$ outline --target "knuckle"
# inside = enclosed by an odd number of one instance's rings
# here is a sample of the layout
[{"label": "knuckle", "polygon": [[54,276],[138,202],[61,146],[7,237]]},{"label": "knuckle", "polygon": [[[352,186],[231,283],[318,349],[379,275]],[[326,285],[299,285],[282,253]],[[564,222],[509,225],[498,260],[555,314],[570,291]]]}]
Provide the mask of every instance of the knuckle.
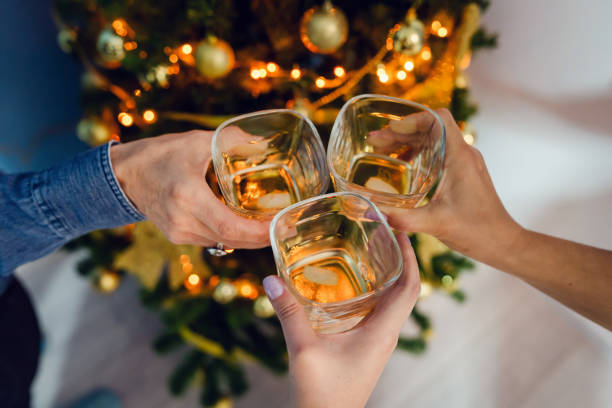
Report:
[{"label": "knuckle", "polygon": [[220,220],[216,225],[216,230],[219,235],[223,238],[231,239],[232,238],[236,235],[236,227],[229,222],[224,220]]}]

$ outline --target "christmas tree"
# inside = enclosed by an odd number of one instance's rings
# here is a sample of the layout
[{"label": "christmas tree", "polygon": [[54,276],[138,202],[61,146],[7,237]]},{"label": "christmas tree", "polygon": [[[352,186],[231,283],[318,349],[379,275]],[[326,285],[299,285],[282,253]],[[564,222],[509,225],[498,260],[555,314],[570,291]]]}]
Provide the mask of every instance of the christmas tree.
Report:
[{"label": "christmas tree", "polygon": [[[196,128],[213,129],[231,116],[268,108],[292,108],[308,116],[317,126],[325,142],[340,106],[350,97],[362,93],[380,93],[416,101],[434,108],[448,107],[459,122],[467,142],[474,143],[474,132],[467,122],[477,109],[470,100],[465,72],[476,49],[494,46],[497,39],[479,26],[479,17],[488,5],[488,0],[405,0],[384,2],[232,0],[194,0],[119,2],[108,0],[55,0],[54,17],[59,28],[59,47],[78,58],[84,66],[82,102],[85,114],[77,128],[78,137],[93,146],[112,140],[126,141]],[[87,256],[79,263],[78,272],[91,279],[98,291],[112,292],[127,273],[138,278],[142,285],[142,302],[161,316],[166,328],[152,343],[161,354],[182,347],[186,350],[184,360],[169,376],[169,390],[178,395],[193,383],[202,388],[202,406],[222,406],[249,388],[241,364],[246,360],[255,360],[279,374],[287,370],[287,357],[279,324],[261,286],[261,278],[276,271],[270,249],[238,250],[223,258],[211,256],[199,247],[172,244],[149,222],[110,230],[94,232],[67,245],[67,249],[88,248]],[[472,266],[468,260],[452,252],[433,237],[418,233],[410,237],[417,253],[422,280],[422,297],[434,289],[444,290],[460,302],[465,297],[455,284],[460,272]],[[412,317],[421,333],[413,338],[400,338],[399,347],[414,352],[423,352],[430,329],[430,320],[415,308]],[[209,168],[206,180],[215,187],[214,172]]]}]

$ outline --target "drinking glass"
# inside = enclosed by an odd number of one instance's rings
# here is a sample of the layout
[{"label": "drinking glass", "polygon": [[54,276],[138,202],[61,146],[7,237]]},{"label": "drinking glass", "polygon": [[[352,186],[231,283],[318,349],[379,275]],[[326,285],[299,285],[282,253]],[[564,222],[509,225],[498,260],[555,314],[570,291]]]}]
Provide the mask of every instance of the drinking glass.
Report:
[{"label": "drinking glass", "polygon": [[349,100],[341,109],[332,128],[327,156],[332,178],[336,191],[353,191],[365,195],[382,208],[393,207],[411,208],[416,207],[434,185],[441,171],[445,147],[445,129],[443,121],[433,110],[414,102],[382,95],[359,95]]},{"label": "drinking glass", "polygon": [[301,200],[321,194],[327,190],[329,181],[329,173],[325,158],[325,150],[315,127],[310,120],[297,112],[284,109],[260,111],[236,117],[221,124],[214,133],[212,144],[212,159],[219,186],[226,204],[235,211],[242,215],[253,218],[264,219],[270,218],[281,209]]},{"label": "drinking glass", "polygon": [[387,288],[398,279],[402,270],[402,257],[397,241],[384,217],[372,202],[357,193],[341,192],[314,197],[292,205],[280,211],[274,218],[270,226],[271,243],[279,276],[286,282],[288,288],[304,308],[314,329],[322,333],[336,333],[351,329],[373,308]]}]

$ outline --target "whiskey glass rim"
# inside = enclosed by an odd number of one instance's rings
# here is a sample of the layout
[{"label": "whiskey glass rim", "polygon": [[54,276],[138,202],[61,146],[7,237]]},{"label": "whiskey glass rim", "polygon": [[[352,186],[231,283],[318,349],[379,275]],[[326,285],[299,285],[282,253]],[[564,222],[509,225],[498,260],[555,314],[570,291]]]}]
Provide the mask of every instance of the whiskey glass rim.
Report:
[{"label": "whiskey glass rim", "polygon": [[287,284],[287,281],[281,272],[282,266],[280,261],[281,255],[276,243],[276,226],[281,218],[290,211],[317,201],[342,196],[353,196],[366,202],[370,208],[374,210],[380,222],[390,238],[394,249],[397,255],[398,262],[396,270],[392,273],[390,278],[386,280],[384,284],[371,291],[366,292],[352,298],[341,301],[324,303],[309,299],[300,294],[291,284],[286,285],[295,298],[301,299],[304,302],[324,307],[339,307],[357,302],[377,295],[389,287],[398,280],[403,270],[403,258],[402,253],[396,238],[384,215],[376,205],[371,200],[359,193],[342,191],[325,194],[306,199],[293,204],[283,209],[277,213],[271,221],[269,229],[270,241],[277,269],[278,274]]},{"label": "whiskey glass rim", "polygon": [[[323,167],[322,172],[326,176],[321,178],[321,183],[319,193],[327,190],[329,186],[329,168],[325,155],[326,151],[318,131],[316,127],[308,117],[297,111],[290,109],[277,108],[279,109],[266,109],[239,115],[231,118],[223,122],[215,129],[211,143],[211,155],[214,170],[216,174],[220,174],[222,170],[219,160],[221,153],[219,150],[217,141],[220,134],[223,129],[242,120],[256,117],[269,115],[277,113],[290,114],[300,119],[306,123],[314,136],[314,143],[317,149],[323,153],[321,163]],[[253,214],[251,211],[247,211],[233,205],[230,201],[226,199],[227,205],[234,210],[247,217],[262,218]],[[223,184],[219,183],[221,193],[225,196],[225,188]]]},{"label": "whiskey glass rim", "polygon": [[[374,99],[398,103],[414,107],[430,113],[441,128],[441,146],[440,153],[442,162],[444,160],[446,147],[446,126],[440,116],[432,109],[416,102],[400,98],[378,94],[362,94],[350,98],[342,107],[339,111],[330,133],[330,139],[327,151],[327,159],[330,175],[335,179],[339,179],[348,184],[354,189],[358,191],[362,191],[367,194],[371,192],[371,190],[357,184],[351,182],[347,179],[339,175],[333,164],[333,146],[332,141],[335,141],[336,137],[339,133],[339,118],[342,118],[348,108],[357,101],[364,99]],[[406,198],[413,198],[420,194],[399,194],[377,191],[376,194],[382,197],[391,198],[399,197]],[[431,166],[428,170],[427,177],[431,174]]]}]

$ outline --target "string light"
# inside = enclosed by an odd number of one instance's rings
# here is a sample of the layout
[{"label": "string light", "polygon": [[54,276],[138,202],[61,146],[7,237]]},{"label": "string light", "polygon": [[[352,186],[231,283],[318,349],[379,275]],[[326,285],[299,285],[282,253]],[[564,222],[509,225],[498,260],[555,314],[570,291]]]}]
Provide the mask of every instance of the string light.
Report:
[{"label": "string light", "polygon": [[387,73],[386,72],[379,75],[378,76],[380,82],[383,83],[387,83],[389,81],[389,77]]},{"label": "string light", "polygon": [[143,119],[148,123],[152,123],[156,120],[157,116],[154,110],[150,109],[143,111]]},{"label": "string light", "polygon": [[438,31],[442,26],[441,22],[438,20],[434,20],[431,25],[432,31],[434,32],[438,32]]},{"label": "string light", "polygon": [[430,60],[432,56],[431,51],[429,47],[424,47],[421,53],[421,58],[426,61]]},{"label": "string light", "polygon": [[290,75],[292,79],[296,80],[300,78],[302,74],[300,69],[296,67],[291,70]]},{"label": "string light", "polygon": [[213,288],[217,286],[219,284],[220,280],[219,276],[215,275],[211,277],[208,282],[211,288]]},{"label": "string light", "polygon": [[141,59],[145,59],[147,56],[148,55],[146,51],[143,50],[139,52],[139,56]]},{"label": "string light", "polygon": [[334,69],[334,74],[339,78],[340,78],[344,77],[345,73],[346,73],[344,68],[341,66],[336,66]]},{"label": "string light", "polygon": [[133,50],[137,48],[137,42],[133,41],[129,41],[124,43],[124,49],[128,51],[129,51]]},{"label": "string light", "polygon": [[326,84],[325,78],[322,77],[318,77],[315,81],[315,83],[316,87],[321,88],[323,88],[325,86],[325,82]]},{"label": "string light", "polygon": [[171,54],[169,57],[169,61],[174,64],[174,63],[178,62],[178,58],[179,59],[177,55],[175,54]]},{"label": "string light", "polygon": [[239,280],[234,282],[238,290],[238,294],[242,297],[250,299],[256,299],[258,295],[258,291],[254,284],[249,281],[245,279],[243,280]]},{"label": "string light", "polygon": [[409,60],[404,63],[404,68],[408,71],[410,72],[413,71],[414,67],[414,62]]},{"label": "string light", "polygon": [[260,78],[260,74],[259,69],[253,68],[252,68],[250,72],[251,77],[254,79],[258,79]]},{"label": "string light", "polygon": [[116,19],[112,22],[112,26],[115,31],[118,35],[123,37],[127,36],[128,32],[128,28],[127,23],[125,20],[121,19]]},{"label": "string light", "polygon": [[276,63],[272,62],[269,62],[266,67],[268,72],[272,73],[276,72],[279,68],[279,67]]},{"label": "string light", "polygon": [[182,264],[182,269],[185,274],[190,274],[193,270],[193,264],[189,262]]},{"label": "string light", "polygon": [[181,46],[181,52],[188,55],[192,53],[193,49],[191,45],[187,43]]},{"label": "string light", "polygon": [[437,31],[437,35],[440,37],[446,37],[448,34],[448,29],[444,27],[442,27]]},{"label": "string light", "polygon": [[191,258],[186,254],[182,254],[179,259],[181,263],[186,263],[190,262]]},{"label": "string light", "polygon": [[165,46],[163,49],[164,53],[168,55],[172,53],[172,48],[168,46]]},{"label": "string light", "polygon": [[128,127],[132,126],[134,122],[134,118],[131,114],[124,112],[122,112],[118,114],[118,119],[121,124],[126,127]]},{"label": "string light", "polygon": [[135,96],[140,96],[141,94],[141,90],[139,89],[135,89],[137,90],[133,90],[135,91],[133,92]]},{"label": "string light", "polygon": [[396,78],[399,80],[405,80],[407,77],[407,73],[405,71],[401,70],[398,70],[396,74]]},{"label": "string light", "polygon": [[200,290],[201,286],[201,279],[197,274],[193,273],[187,277],[187,278],[184,283],[185,287],[191,292],[197,292]]}]

